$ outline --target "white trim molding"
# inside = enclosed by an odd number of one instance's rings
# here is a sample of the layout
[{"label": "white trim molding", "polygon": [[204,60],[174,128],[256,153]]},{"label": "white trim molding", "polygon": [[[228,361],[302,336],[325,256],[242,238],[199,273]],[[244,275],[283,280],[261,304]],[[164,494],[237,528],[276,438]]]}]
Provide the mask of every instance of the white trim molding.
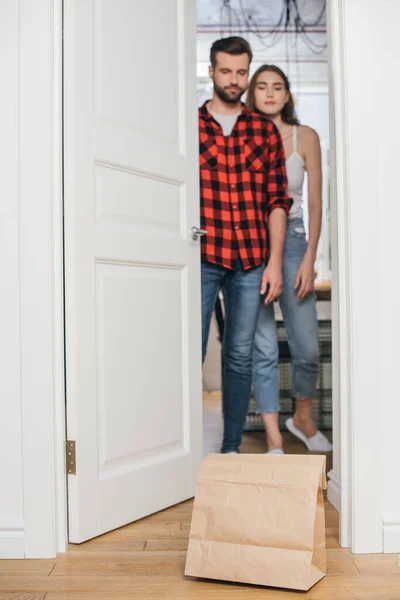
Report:
[{"label": "white trim molding", "polygon": [[[61,192],[62,152],[61,108],[62,92],[61,34],[62,0],[20,0],[20,153],[19,158],[20,186],[20,301],[23,479],[25,547],[25,558],[47,558],[66,548],[66,495],[65,464],[61,466],[64,438],[63,427],[65,410],[63,377],[62,240],[62,196]],[[64,528],[58,540],[58,525]]]},{"label": "white trim molding", "polygon": [[22,519],[2,519],[0,522],[0,559],[13,559],[24,558],[25,554],[25,544],[23,523]]},{"label": "white trim molding", "polygon": [[340,511],[340,506],[341,502],[340,497],[341,497],[340,490],[340,482],[339,477],[336,471],[332,469],[327,475],[328,480],[328,484],[327,495],[328,500],[339,513]]},{"label": "white trim molding", "polygon": [[55,496],[56,530],[55,539],[57,552],[65,552],[68,546],[68,516],[66,458],[65,364],[64,349],[64,246],[63,215],[63,4],[63,0],[53,0],[53,33],[54,37],[52,70],[53,80],[53,112],[52,116],[53,130],[52,144],[53,150],[53,197],[51,221],[53,225],[52,239],[53,243],[52,258],[54,288],[53,293],[53,351],[54,359],[53,382],[53,390],[55,401],[53,442],[55,451],[55,467],[56,489]]},{"label": "white trim molding", "polygon": [[332,336],[333,438],[333,468],[328,475],[328,497],[340,514],[340,545],[348,548],[351,544],[351,499],[349,495],[349,486],[344,484],[349,480],[349,463],[348,458],[350,449],[348,404],[350,396],[350,385],[348,363],[351,353],[342,351],[350,346],[350,332],[348,328],[349,286],[349,245],[346,225],[348,217],[347,210],[347,177],[345,84],[341,66],[343,62],[343,23],[339,3],[329,1],[327,7],[329,42],[330,117],[331,179],[331,211],[332,293]]},{"label": "white trim molding", "polygon": [[[347,334],[349,276],[348,271],[348,242],[345,224],[348,217],[346,211],[346,148],[344,82],[340,67],[343,63],[343,25],[338,4],[329,0],[327,7],[329,45],[330,119],[331,179],[331,232],[332,272],[332,381],[333,437],[333,467],[328,476],[328,498],[340,513],[340,545],[347,548],[351,543],[351,533],[350,524],[351,506],[348,486],[343,486],[349,477],[349,465],[347,459],[349,448],[348,412],[345,408],[349,398],[349,377],[347,369],[347,356],[339,350],[349,345]],[[340,277],[342,286],[337,285]],[[339,498],[336,492],[339,488]]]},{"label": "white trim molding", "polygon": [[400,553],[400,512],[398,513],[388,513],[384,514],[383,519],[383,529],[382,533],[383,537],[383,553]]},{"label": "white trim molding", "polygon": [[[375,273],[374,284],[379,289],[379,277],[381,261],[380,215],[376,208],[380,198],[379,161],[379,130],[373,134],[365,125],[377,111],[376,105],[379,86],[360,102],[360,93],[371,70],[379,71],[380,54],[371,42],[381,31],[376,23],[376,4],[371,0],[364,2],[363,24],[360,28],[357,0],[332,0],[328,3],[331,59],[330,64],[334,112],[335,172],[336,231],[333,284],[333,312],[338,318],[338,330],[334,338],[334,360],[339,370],[334,372],[336,413],[340,419],[340,431],[339,456],[334,455],[334,468],[340,481],[340,538],[342,546],[349,546],[354,553],[382,553],[382,522],[384,491],[384,467],[383,444],[371,444],[371,431],[375,439],[383,440],[382,413],[376,398],[381,398],[382,374],[377,365],[377,356],[381,356],[381,317],[382,307],[379,293],[367,293],[365,282]],[[334,443],[337,452],[338,439],[334,431]],[[363,54],[363,62],[359,62],[360,48]]]},{"label": "white trim molding", "polygon": [[22,468],[21,387],[20,350],[20,309],[19,292],[20,288],[19,239],[19,49],[19,31],[20,25],[19,2],[3,0],[0,4],[0,70],[4,83],[0,99],[0,162],[1,166],[0,189],[1,204],[0,213],[0,270],[2,278],[2,287],[0,295],[0,362],[1,366],[0,387],[0,412],[2,416],[0,426],[0,558],[22,558],[24,553]]}]

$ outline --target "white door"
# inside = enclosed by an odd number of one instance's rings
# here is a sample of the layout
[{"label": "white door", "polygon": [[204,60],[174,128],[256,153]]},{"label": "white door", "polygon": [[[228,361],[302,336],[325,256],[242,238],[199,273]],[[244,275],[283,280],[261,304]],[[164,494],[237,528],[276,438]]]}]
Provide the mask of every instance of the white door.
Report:
[{"label": "white door", "polygon": [[65,0],[64,59],[65,205],[67,438],[76,442],[76,475],[68,475],[69,540],[79,543],[193,496],[202,455],[200,316],[200,242],[191,240],[190,228],[199,224],[198,161],[195,44],[195,0]]}]

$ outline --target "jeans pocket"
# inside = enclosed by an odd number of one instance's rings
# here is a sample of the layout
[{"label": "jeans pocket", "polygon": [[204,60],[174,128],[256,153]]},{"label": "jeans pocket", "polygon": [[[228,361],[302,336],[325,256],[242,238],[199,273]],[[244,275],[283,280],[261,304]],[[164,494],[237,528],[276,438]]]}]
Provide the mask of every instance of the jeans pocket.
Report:
[{"label": "jeans pocket", "polygon": [[305,228],[303,224],[299,223],[300,224],[292,224],[288,226],[287,235],[292,238],[306,241],[306,233]]}]

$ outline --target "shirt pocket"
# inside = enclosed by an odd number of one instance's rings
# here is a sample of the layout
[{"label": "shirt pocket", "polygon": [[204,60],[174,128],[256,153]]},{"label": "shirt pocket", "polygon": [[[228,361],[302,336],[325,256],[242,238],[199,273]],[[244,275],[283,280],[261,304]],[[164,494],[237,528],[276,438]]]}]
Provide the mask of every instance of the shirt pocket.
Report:
[{"label": "shirt pocket", "polygon": [[261,173],[265,173],[267,169],[267,156],[266,143],[263,143],[262,140],[253,139],[249,138],[244,140],[243,147],[243,160],[245,168],[251,171]]},{"label": "shirt pocket", "polygon": [[218,167],[218,149],[214,139],[210,136],[204,134],[200,134],[199,157],[199,163],[200,169],[216,170]]}]

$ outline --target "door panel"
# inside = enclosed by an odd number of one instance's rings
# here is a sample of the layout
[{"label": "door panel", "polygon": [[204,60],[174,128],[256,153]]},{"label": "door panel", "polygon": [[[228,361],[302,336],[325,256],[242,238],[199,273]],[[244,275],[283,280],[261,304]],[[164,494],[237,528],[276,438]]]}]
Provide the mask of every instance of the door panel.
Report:
[{"label": "door panel", "polygon": [[68,439],[76,441],[77,474],[68,476],[70,542],[81,542],[193,496],[201,457],[200,246],[190,238],[190,227],[199,225],[198,154],[195,66],[195,0],[149,0],[145,3],[128,0],[65,0],[64,48],[65,221],[67,409]]}]

